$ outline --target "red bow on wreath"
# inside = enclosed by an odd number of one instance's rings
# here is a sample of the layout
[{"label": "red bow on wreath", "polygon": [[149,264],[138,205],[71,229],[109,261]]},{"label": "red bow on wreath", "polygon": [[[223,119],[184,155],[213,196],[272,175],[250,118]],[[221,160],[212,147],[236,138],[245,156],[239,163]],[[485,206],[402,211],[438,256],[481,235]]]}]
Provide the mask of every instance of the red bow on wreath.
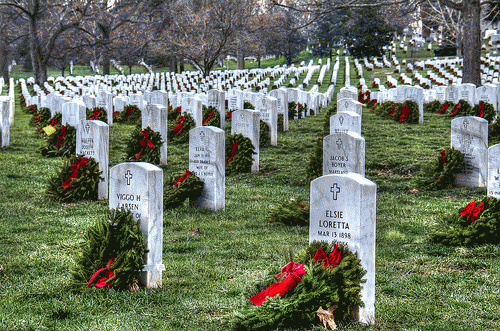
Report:
[{"label": "red bow on wreath", "polygon": [[101,110],[99,109],[95,109],[93,112],[93,116],[88,119],[91,120],[98,120],[99,115],[101,112]]},{"label": "red bow on wreath", "polygon": [[143,138],[139,140],[139,144],[143,147],[142,148],[137,154],[135,154],[136,159],[139,159],[142,154],[143,151],[146,146],[146,145],[151,148],[155,147],[151,140],[147,139],[149,136],[149,132],[150,131],[145,130],[141,131]]},{"label": "red bow on wreath", "polygon": [[398,107],[397,105],[393,107],[391,112],[390,115],[390,116],[394,116],[395,113]]},{"label": "red bow on wreath", "polygon": [[447,104],[446,102],[442,107],[440,112],[439,110],[436,114],[446,114],[447,110],[449,106],[448,102]]},{"label": "red bow on wreath", "polygon": [[112,280],[108,281],[111,277],[113,280],[116,276],[115,274],[114,276],[114,271],[108,268],[116,259],[117,258],[112,258],[108,263],[105,268],[102,268],[97,271],[91,278],[87,284],[87,286],[90,286],[95,280],[97,277],[97,281],[95,285],[97,288],[101,288],[105,286],[106,286],[110,287],[112,284]]},{"label": "red bow on wreath", "polygon": [[281,268],[281,272],[275,276],[278,280],[285,275],[287,276],[280,282],[275,283],[271,285],[267,288],[249,299],[253,303],[257,306],[261,306],[267,297],[273,297],[279,294],[281,296],[298,284],[302,280],[302,276],[306,273],[304,268],[304,264],[299,264],[293,261]]},{"label": "red bow on wreath", "polygon": [[178,116],[181,112],[181,108],[182,110],[181,106],[178,106],[178,108],[177,106],[175,110],[177,114]]},{"label": "red bow on wreath", "polygon": [[443,165],[446,164],[445,158],[446,156],[446,151],[444,150],[440,152],[441,156],[441,159],[443,163]]},{"label": "red bow on wreath", "polygon": [[470,203],[460,212],[460,215],[465,216],[466,216],[467,220],[467,225],[469,225],[469,220],[472,224],[484,209],[484,202],[482,202],[478,205],[476,207],[476,202],[474,201]]},{"label": "red bow on wreath", "polygon": [[61,150],[60,149],[64,140],[64,138],[66,135],[66,127],[63,125],[62,125],[60,134],[56,142],[56,146],[57,150]]},{"label": "red bow on wreath", "polygon": [[186,169],[185,173],[182,177],[178,177],[176,178],[176,182],[174,183],[174,187],[178,188],[179,184],[186,180],[192,172]]},{"label": "red bow on wreath", "polygon": [[40,118],[40,114],[37,112],[35,116],[35,121],[38,122],[40,121],[39,116]]},{"label": "red bow on wreath", "polygon": [[479,117],[481,117],[481,119],[484,115],[484,111],[485,105],[483,101],[482,100],[479,104],[478,109],[479,113]]},{"label": "red bow on wreath", "polygon": [[113,121],[115,121],[117,114],[118,116],[118,111],[113,111]]},{"label": "red bow on wreath", "polygon": [[72,185],[72,179],[77,179],[78,173],[79,168],[82,167],[82,168],[86,166],[88,162],[88,158],[84,157],[78,162],[79,161],[75,161],[73,165],[71,165],[71,169],[73,172],[68,179],[61,184],[61,186],[65,189]]},{"label": "red bow on wreath", "polygon": [[399,121],[400,123],[406,121],[408,119],[410,111],[410,108],[408,106],[404,106],[402,110],[402,111]]},{"label": "red bow on wreath", "polygon": [[185,116],[181,116],[179,119],[178,125],[174,126],[173,131],[177,134],[178,134],[182,131],[183,127],[183,123],[185,122]]},{"label": "red bow on wreath", "polygon": [[455,107],[454,112],[448,115],[448,116],[452,116],[456,115],[460,108],[461,108],[461,104],[459,102]]},{"label": "red bow on wreath", "polygon": [[226,158],[225,162],[225,166],[227,166],[230,161],[237,155],[239,151],[238,152],[239,147],[237,142],[233,142],[231,146],[231,153],[230,157]]},{"label": "red bow on wreath", "polygon": [[49,125],[54,127],[55,126],[56,126],[58,122],[57,121],[53,116],[51,119],[51,121]]},{"label": "red bow on wreath", "polygon": [[127,115],[130,116],[131,116],[134,110],[132,107],[128,107],[130,108],[127,108]]},{"label": "red bow on wreath", "polygon": [[326,269],[329,265],[332,269],[340,262],[341,256],[341,252],[336,243],[334,246],[334,250],[327,256],[325,252],[320,248],[319,247],[314,257],[315,260],[324,262],[324,266]]},{"label": "red bow on wreath", "polygon": [[204,126],[212,117],[215,110],[211,111],[213,112],[210,112],[206,120],[204,121],[202,125]]},{"label": "red bow on wreath", "polygon": [[230,110],[227,115],[228,119],[231,120],[232,118],[232,112],[234,112]]}]

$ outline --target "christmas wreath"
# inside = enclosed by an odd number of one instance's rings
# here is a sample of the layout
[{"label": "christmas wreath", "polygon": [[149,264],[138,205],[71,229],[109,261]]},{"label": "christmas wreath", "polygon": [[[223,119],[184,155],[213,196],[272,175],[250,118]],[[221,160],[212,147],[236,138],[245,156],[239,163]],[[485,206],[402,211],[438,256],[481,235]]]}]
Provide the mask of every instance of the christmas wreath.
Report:
[{"label": "christmas wreath", "polygon": [[259,146],[262,147],[266,146],[269,142],[270,140],[269,131],[270,133],[270,128],[268,124],[262,120],[260,120],[260,137]]},{"label": "christmas wreath", "polygon": [[147,252],[144,236],[140,228],[140,220],[134,221],[132,214],[129,210],[122,209],[118,210],[110,210],[109,218],[101,218],[89,227],[83,236],[83,240],[79,245],[79,249],[74,266],[71,270],[71,277],[70,286],[74,292],[84,292],[93,288],[112,287],[119,290],[130,289],[139,285],[141,271],[144,267],[144,257]]},{"label": "christmas wreath", "polygon": [[383,118],[392,118],[397,110],[398,104],[393,102],[394,101],[387,101],[377,105],[375,109],[375,113]]},{"label": "christmas wreath", "polygon": [[367,104],[370,100],[370,91],[368,90],[364,90],[366,91],[360,91],[358,94],[358,102],[362,103],[363,104]]},{"label": "christmas wreath", "polygon": [[181,106],[179,106],[174,109],[173,110],[172,106],[169,106],[168,114],[168,118],[171,119],[176,119],[177,117],[181,115]]},{"label": "christmas wreath", "polygon": [[300,119],[302,118],[302,115],[306,115],[307,108],[307,104],[304,104],[298,103],[297,110],[297,118]]},{"label": "christmas wreath", "polygon": [[472,108],[468,102],[462,99],[455,105],[454,106],[453,111],[448,115],[449,117],[456,116],[468,116],[472,115]]},{"label": "christmas wreath", "polygon": [[142,123],[142,117],[141,110],[135,105],[128,105],[124,107],[124,108],[116,117],[116,122],[127,124],[141,125]]},{"label": "christmas wreath", "polygon": [[423,177],[420,181],[420,185],[424,188],[431,190],[438,190],[455,187],[455,183],[454,185],[456,175],[462,172],[465,166],[464,157],[463,153],[453,148],[446,148],[440,152],[438,156],[431,162],[422,169]]},{"label": "christmas wreath", "polygon": [[489,132],[488,130],[489,136],[489,140],[490,144],[495,144],[499,142],[500,142],[500,124],[498,116],[493,122],[490,122],[489,127]]},{"label": "christmas wreath", "polygon": [[284,115],[282,114],[278,114],[277,119],[277,131],[280,132],[280,133],[284,131]]},{"label": "christmas wreath", "polygon": [[46,126],[45,129],[49,132],[54,132],[46,137],[46,142],[45,146],[40,146],[40,151],[42,156],[51,157],[64,156],[68,157],[75,154],[76,148],[76,130],[73,126],[69,125],[64,126],[59,123],[55,126],[49,125],[52,131],[48,131]]},{"label": "christmas wreath", "polygon": [[82,200],[97,200],[98,194],[98,184],[100,180],[103,180],[102,173],[99,169],[98,163],[92,158],[87,158],[80,155],[74,156],[64,160],[61,168],[53,177],[49,179],[45,194],[49,198],[53,200],[65,202],[70,202]]},{"label": "christmas wreath", "polygon": [[433,100],[432,102],[426,103],[424,105],[424,112],[430,112],[435,113],[439,112],[442,108],[442,105],[440,101],[438,100]]},{"label": "christmas wreath", "polygon": [[349,319],[353,310],[364,305],[361,299],[361,284],[365,282],[362,278],[367,272],[362,269],[360,259],[346,247],[334,243],[330,244],[323,242],[313,242],[292,261],[280,269],[276,266],[270,270],[264,280],[256,284],[245,294],[250,298],[244,308],[237,313],[233,325],[233,330],[264,330],[309,328],[313,325],[324,324],[329,324],[332,329],[336,328],[335,320],[340,321]]},{"label": "christmas wreath", "polygon": [[86,119],[89,120],[99,120],[105,122],[103,123],[107,123],[107,113],[105,109],[101,107],[96,107],[92,109],[86,109]]},{"label": "christmas wreath", "polygon": [[323,175],[323,137],[319,136],[316,141],[315,147],[313,153],[310,153],[306,169],[306,177],[310,180],[314,179]]},{"label": "christmas wreath", "polygon": [[295,118],[297,115],[297,105],[294,101],[288,103],[289,119],[295,119]]},{"label": "christmas wreath", "polygon": [[436,114],[440,115],[443,114],[447,114],[448,112],[453,113],[455,108],[455,104],[451,101],[445,101],[441,106],[440,108],[437,108]]},{"label": "christmas wreath", "polygon": [[244,107],[242,108],[247,109],[255,109],[254,105],[247,101],[244,102]]},{"label": "christmas wreath", "polygon": [[374,109],[376,105],[378,100],[376,99],[369,99],[371,100],[367,102],[367,108],[372,109]]},{"label": "christmas wreath", "polygon": [[414,124],[419,122],[419,108],[417,104],[413,101],[408,100],[398,106],[396,110],[392,115],[394,120],[400,123],[409,123]]},{"label": "christmas wreath", "polygon": [[281,223],[294,226],[296,225],[303,226],[307,226],[309,223],[309,213],[310,209],[309,202],[305,199],[301,197],[296,198],[298,199],[286,199],[280,202],[276,205],[271,208],[269,212],[269,223]]},{"label": "christmas wreath", "polygon": [[203,121],[202,125],[205,126],[209,126],[220,127],[220,114],[217,109],[211,106],[205,107],[207,106],[203,105]]},{"label": "christmas wreath", "polygon": [[177,176],[172,176],[167,179],[164,184],[164,192],[163,203],[165,209],[173,209],[182,206],[185,200],[194,201],[200,197],[205,183],[197,177],[194,173],[186,169],[183,175]]},{"label": "christmas wreath", "polygon": [[34,114],[37,113],[37,106],[36,104],[32,104],[34,105],[26,106],[22,107],[23,112],[30,114]]},{"label": "christmas wreath", "polygon": [[225,153],[226,157],[225,162],[225,171],[226,175],[232,175],[242,173],[248,173],[251,171],[251,167],[253,163],[252,155],[255,154],[255,150],[254,146],[249,138],[245,137],[241,134],[237,134],[233,135],[228,135],[226,139],[226,149]]},{"label": "christmas wreath", "polygon": [[187,113],[178,115],[176,119],[172,121],[169,121],[168,139],[176,142],[183,143],[189,141],[189,131],[196,126],[194,121],[190,114]]},{"label": "christmas wreath", "polygon": [[458,211],[444,217],[440,228],[431,233],[430,238],[430,242],[440,243],[452,246],[462,245],[469,246],[474,246],[486,244],[492,244],[496,245],[500,244],[500,201],[493,197],[485,196],[479,204],[475,201],[468,203],[464,208],[460,208]]},{"label": "christmas wreath", "polygon": [[159,164],[160,160],[160,148],[163,144],[161,134],[152,130],[149,126],[143,130],[139,124],[132,133],[125,149],[126,157],[126,161],[139,162],[145,162],[153,164]]},{"label": "christmas wreath", "polygon": [[480,117],[486,119],[490,124],[496,117],[496,112],[492,104],[484,102],[485,101],[480,101],[479,104],[474,106],[472,110],[472,116],[475,116]]},{"label": "christmas wreath", "polygon": [[51,116],[50,108],[42,107],[37,112],[33,114],[32,118],[30,120],[29,125],[37,128],[37,132],[42,133],[44,133],[42,129],[50,124],[53,124],[54,126],[58,123],[60,123],[62,119],[62,115],[60,113],[56,113],[54,117]]}]

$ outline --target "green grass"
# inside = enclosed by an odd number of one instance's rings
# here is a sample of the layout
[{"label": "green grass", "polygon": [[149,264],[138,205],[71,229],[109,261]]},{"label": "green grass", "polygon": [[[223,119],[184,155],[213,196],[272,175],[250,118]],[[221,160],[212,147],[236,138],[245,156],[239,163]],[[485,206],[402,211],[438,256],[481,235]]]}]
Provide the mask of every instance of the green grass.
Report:
[{"label": "green grass", "polygon": [[[317,135],[322,129],[325,111],[319,115],[291,122],[290,131],[279,135],[278,146],[262,148],[260,152],[260,173],[226,177],[226,211],[213,212],[191,209],[186,205],[176,210],[164,210],[163,251],[163,288],[122,293],[111,290],[93,290],[83,296],[68,292],[69,275],[82,235],[95,219],[107,216],[107,201],[62,204],[46,200],[44,194],[46,184],[63,160],[42,158],[37,150],[43,141],[28,125],[30,116],[20,112],[18,106],[11,132],[11,145],[0,150],[0,306],[0,330],[227,330],[235,311],[242,307],[245,299],[241,293],[249,284],[263,275],[272,263],[284,264],[287,250],[299,251],[308,244],[308,229],[267,223],[270,208],[281,200],[299,196],[309,197],[309,186],[305,171],[309,153],[313,151]],[[426,112],[424,123],[419,125],[403,125],[381,118],[369,111],[364,110],[362,134],[366,140],[366,177],[377,184],[376,326],[366,326],[354,324],[341,326],[345,330],[498,330],[500,303],[500,247],[491,245],[476,248],[446,247],[429,243],[427,234],[436,227],[443,215],[456,210],[470,201],[486,194],[486,188],[461,188],[433,192],[415,191],[417,173],[437,152],[450,144],[450,119]],[[134,126],[116,124],[110,128],[110,167],[123,161],[124,145]],[[169,165],[163,167],[165,177],[188,167],[187,144],[168,144]],[[344,62],[342,56],[336,93],[344,80]],[[364,77],[371,83],[374,72],[364,70]],[[200,229],[201,235],[191,235],[191,228]],[[351,85],[358,85],[351,71]]]}]

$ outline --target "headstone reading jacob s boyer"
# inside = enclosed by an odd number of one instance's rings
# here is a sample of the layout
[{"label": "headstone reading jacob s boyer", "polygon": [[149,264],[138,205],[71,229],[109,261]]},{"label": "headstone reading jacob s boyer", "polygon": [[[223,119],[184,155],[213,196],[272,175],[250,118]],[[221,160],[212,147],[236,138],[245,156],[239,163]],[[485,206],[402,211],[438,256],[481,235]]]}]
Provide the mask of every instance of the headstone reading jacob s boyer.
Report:
[{"label": "headstone reading jacob s boyer", "polygon": [[465,154],[464,160],[466,165],[462,173],[456,175],[455,183],[460,186],[475,187],[482,187],[486,186],[487,178],[488,138],[488,120],[473,116],[454,118],[451,123],[451,146]]},{"label": "headstone reading jacob s boyer", "polygon": [[108,171],[109,149],[109,125],[99,120],[82,120],[78,126],[77,124],[76,137],[76,155],[83,155],[88,158],[94,158],[99,165],[99,169],[102,173],[101,175],[104,179],[98,183],[98,199],[101,200],[108,198]]},{"label": "headstone reading jacob s boyer", "polygon": [[114,209],[119,209],[123,208],[129,210],[133,213],[134,220],[140,219],[141,223],[141,229],[145,236],[148,252],[145,257],[144,266],[142,273],[142,280],[147,288],[152,288],[161,287],[162,283],[162,271],[166,269],[162,262],[163,230],[163,171],[158,167],[148,163],[140,162],[128,162],[116,165],[110,169],[109,192],[109,208]]},{"label": "headstone reading jacob s boyer", "polygon": [[487,195],[492,196],[500,200],[500,144],[496,144],[488,149],[488,176]]},{"label": "headstone reading jacob s boyer", "polygon": [[352,132],[341,132],[325,136],[323,142],[323,175],[332,174],[345,174],[351,172],[361,174],[364,178],[365,172],[365,139],[356,133]]},{"label": "headstone reading jacob s boyer", "polygon": [[259,152],[260,130],[260,112],[256,110],[250,110],[247,109],[243,110],[238,110],[233,112],[232,119],[231,134],[241,134],[245,137],[248,137],[251,141],[254,147],[255,154],[253,154],[253,163],[251,168],[251,172],[255,173],[259,171]]},{"label": "headstone reading jacob s boyer", "polygon": [[367,272],[364,278],[367,282],[362,284],[361,297],[366,307],[360,307],[358,313],[358,320],[363,323],[371,324],[375,323],[375,265],[376,217],[376,184],[358,174],[350,173],[345,175],[327,175],[314,179],[310,185],[310,219],[309,242],[318,241],[324,241],[330,243],[334,240],[345,245],[352,251],[357,252],[362,266]]},{"label": "headstone reading jacob s boyer", "polygon": [[189,133],[189,170],[204,182],[204,187],[201,197],[195,201],[190,203],[196,207],[214,210],[220,210],[225,208],[225,137],[224,130],[215,127],[207,126],[192,128]]}]

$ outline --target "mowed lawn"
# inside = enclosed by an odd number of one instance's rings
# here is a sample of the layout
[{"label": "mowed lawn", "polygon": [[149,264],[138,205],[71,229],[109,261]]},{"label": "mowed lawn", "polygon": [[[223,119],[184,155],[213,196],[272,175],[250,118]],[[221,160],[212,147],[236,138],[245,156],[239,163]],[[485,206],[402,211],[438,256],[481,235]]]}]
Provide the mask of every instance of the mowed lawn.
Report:
[{"label": "mowed lawn", "polygon": [[[62,158],[42,158],[38,150],[44,139],[28,126],[30,115],[21,112],[18,101],[9,147],[0,150],[0,330],[228,330],[235,312],[244,305],[246,298],[241,293],[264,274],[271,265],[284,266],[288,252],[304,249],[308,243],[308,228],[287,226],[268,222],[270,208],[284,199],[309,196],[309,182],[306,178],[307,161],[325,121],[325,109],[318,115],[290,122],[290,131],[278,135],[278,146],[262,148],[260,152],[260,173],[243,174],[226,178],[226,210],[217,212],[193,209],[186,205],[176,210],[164,210],[163,249],[163,287],[159,289],[144,289],[134,292],[94,289],[82,295],[69,292],[70,272],[83,234],[95,219],[107,217],[107,201],[63,204],[44,199],[44,191],[48,180],[62,164]],[[407,125],[384,119],[365,108],[362,121],[362,134],[366,140],[366,177],[377,184],[376,319],[376,325],[368,326],[354,324],[340,325],[346,330],[500,330],[500,247],[491,245],[478,247],[447,247],[430,243],[428,233],[438,226],[442,217],[485,195],[486,188],[461,188],[431,192],[418,190],[416,178],[421,168],[450,143],[450,119],[426,112],[424,124]],[[110,129],[110,167],[123,161],[125,144],[134,127],[115,123]],[[188,167],[188,144],[169,144],[168,149],[169,164],[163,167],[165,177],[176,174]]]}]

